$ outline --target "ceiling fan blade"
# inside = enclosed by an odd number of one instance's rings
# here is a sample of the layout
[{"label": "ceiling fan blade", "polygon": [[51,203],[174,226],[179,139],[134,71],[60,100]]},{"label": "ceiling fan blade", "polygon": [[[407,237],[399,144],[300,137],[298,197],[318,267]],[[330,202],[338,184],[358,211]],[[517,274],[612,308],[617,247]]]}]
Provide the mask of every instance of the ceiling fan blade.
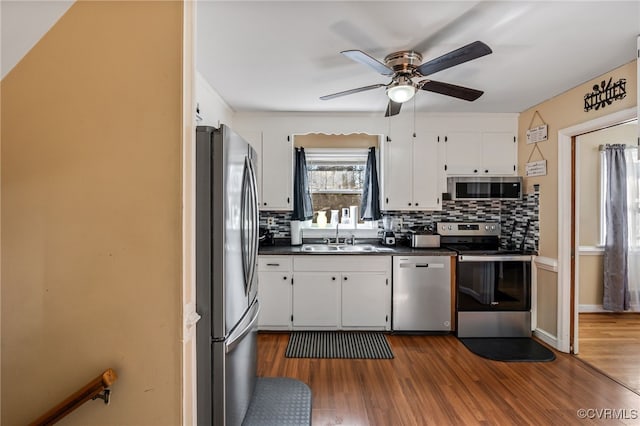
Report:
[{"label": "ceiling fan blade", "polygon": [[322,100],[327,100],[343,96],[361,92],[370,90],[381,87],[385,87],[387,85],[385,84],[376,84],[374,85],[373,85],[357,88],[328,95],[322,96],[319,98]]},{"label": "ceiling fan blade", "polygon": [[416,68],[417,73],[423,76],[427,76],[437,72],[460,64],[486,55],[492,53],[491,48],[479,40],[474,42],[429,61],[424,63]]},{"label": "ceiling fan blade", "polygon": [[394,73],[394,71],[381,62],[367,54],[359,50],[348,50],[340,52],[340,53],[357,62],[361,63],[370,67],[380,74],[387,76],[392,76]]},{"label": "ceiling fan blade", "polygon": [[423,90],[437,93],[469,101],[475,101],[485,92],[478,90],[446,83],[429,80],[424,81],[419,83],[418,87]]},{"label": "ceiling fan blade", "polygon": [[402,104],[403,103],[398,103],[391,100],[390,99],[385,113],[385,117],[393,116],[399,114]]}]

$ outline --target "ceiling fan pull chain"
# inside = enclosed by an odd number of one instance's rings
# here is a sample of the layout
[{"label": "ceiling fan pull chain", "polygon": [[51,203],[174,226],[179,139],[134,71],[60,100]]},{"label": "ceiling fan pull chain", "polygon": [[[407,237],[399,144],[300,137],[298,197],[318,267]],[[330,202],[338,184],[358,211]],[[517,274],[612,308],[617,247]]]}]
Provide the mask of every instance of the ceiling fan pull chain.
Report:
[{"label": "ceiling fan pull chain", "polygon": [[413,137],[415,140],[416,136],[416,99],[414,96],[413,101]]}]

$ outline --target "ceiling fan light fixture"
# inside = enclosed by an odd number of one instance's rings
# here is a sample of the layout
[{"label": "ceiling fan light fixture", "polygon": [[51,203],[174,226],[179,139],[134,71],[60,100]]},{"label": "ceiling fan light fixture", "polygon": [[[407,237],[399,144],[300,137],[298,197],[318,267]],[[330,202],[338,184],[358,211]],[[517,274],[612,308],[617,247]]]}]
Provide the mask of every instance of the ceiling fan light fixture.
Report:
[{"label": "ceiling fan light fixture", "polygon": [[399,103],[403,103],[411,99],[415,95],[416,89],[411,79],[406,78],[402,78],[392,84],[386,91],[388,97],[394,102]]}]

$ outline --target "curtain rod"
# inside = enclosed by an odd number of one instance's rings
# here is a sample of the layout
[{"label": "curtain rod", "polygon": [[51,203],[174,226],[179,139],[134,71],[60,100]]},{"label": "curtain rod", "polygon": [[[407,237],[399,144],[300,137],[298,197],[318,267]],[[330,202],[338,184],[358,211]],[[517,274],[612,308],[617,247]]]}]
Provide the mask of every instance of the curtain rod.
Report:
[{"label": "curtain rod", "polygon": [[[602,144],[598,146],[599,150],[600,151],[604,151],[606,148],[607,144]],[[627,144],[625,149],[638,149],[638,146],[628,145]]]}]

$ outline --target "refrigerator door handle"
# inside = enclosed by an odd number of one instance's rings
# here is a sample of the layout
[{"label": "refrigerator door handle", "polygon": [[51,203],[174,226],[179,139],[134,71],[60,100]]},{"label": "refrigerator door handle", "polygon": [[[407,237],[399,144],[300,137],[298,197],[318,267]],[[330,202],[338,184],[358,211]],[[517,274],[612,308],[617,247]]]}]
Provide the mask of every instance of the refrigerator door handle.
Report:
[{"label": "refrigerator door handle", "polygon": [[248,293],[253,289],[251,287],[253,283],[256,269],[258,252],[259,234],[258,224],[259,220],[257,187],[255,174],[252,162],[247,156],[248,162],[248,167],[250,174],[249,180],[251,193],[251,226],[252,236],[250,256],[250,271],[248,285]]},{"label": "refrigerator door handle", "polygon": [[250,260],[252,247],[251,246],[253,238],[252,224],[250,224],[251,214],[250,187],[250,169],[248,157],[245,157],[244,169],[243,172],[242,183],[241,214],[240,212],[241,222],[240,228],[241,232],[241,248],[244,283],[245,294],[249,294],[249,289],[250,283],[249,279],[250,275]]},{"label": "refrigerator door handle", "polygon": [[231,352],[249,332],[253,330],[257,321],[259,312],[259,304],[257,299],[244,317],[231,332],[226,340],[225,351],[227,353]]}]

